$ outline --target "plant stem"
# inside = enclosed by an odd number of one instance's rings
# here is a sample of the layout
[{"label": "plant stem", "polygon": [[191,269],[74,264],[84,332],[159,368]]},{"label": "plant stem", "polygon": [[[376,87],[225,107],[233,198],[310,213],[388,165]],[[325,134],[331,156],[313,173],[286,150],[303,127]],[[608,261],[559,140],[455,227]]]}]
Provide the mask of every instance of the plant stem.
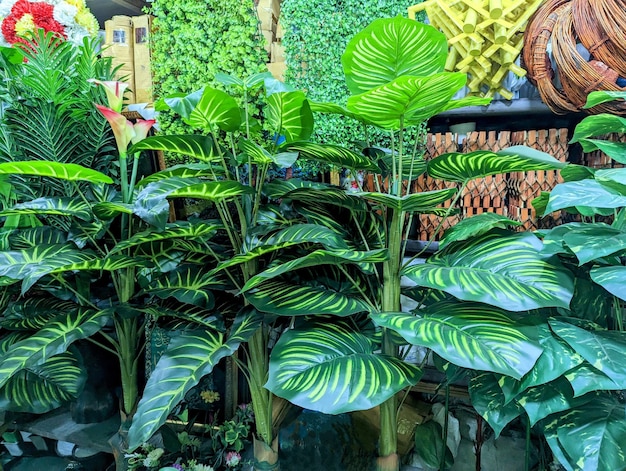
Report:
[{"label": "plant stem", "polygon": [[530,471],[530,462],[531,440],[531,433],[530,418],[526,417],[526,432],[525,455],[525,468],[524,466],[525,471]]},{"label": "plant stem", "polygon": [[249,357],[248,361],[249,383],[250,390],[255,418],[256,432],[260,439],[268,445],[271,445],[273,438],[272,411],[272,406],[271,393],[264,386],[267,379],[268,366],[269,362],[267,348],[267,327],[263,324],[253,335],[249,342]]},{"label": "plant stem", "polygon": [[128,194],[129,196],[128,190],[128,186],[127,163],[127,153],[120,153],[119,159],[120,167],[120,182],[122,194],[122,199],[124,203],[129,203]]},{"label": "plant stem", "polygon": [[449,423],[448,416],[449,410],[449,406],[450,386],[447,380],[445,387],[445,400],[444,419],[444,423],[442,437],[442,448],[440,458],[440,465],[439,467],[440,471],[445,471],[445,460],[447,448],[447,442]]},{"label": "plant stem", "polygon": [[129,198],[132,198],[136,182],[137,175],[138,169],[139,158],[140,154],[139,153],[135,153],[133,157],[133,164],[132,168],[130,184],[129,189]]}]

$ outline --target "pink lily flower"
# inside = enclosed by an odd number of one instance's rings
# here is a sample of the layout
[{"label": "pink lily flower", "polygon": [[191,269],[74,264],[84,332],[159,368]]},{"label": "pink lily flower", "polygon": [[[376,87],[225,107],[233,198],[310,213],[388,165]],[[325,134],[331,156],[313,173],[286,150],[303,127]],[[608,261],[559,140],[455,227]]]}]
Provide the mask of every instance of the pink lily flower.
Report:
[{"label": "pink lily flower", "polygon": [[119,113],[122,109],[123,105],[123,96],[125,91],[128,87],[128,84],[124,82],[114,81],[102,81],[94,79],[89,79],[88,81],[104,87],[110,109]]},{"label": "pink lily flower", "polygon": [[135,124],[133,125],[134,131],[134,136],[131,140],[133,144],[135,144],[146,138],[148,133],[157,121],[153,119],[145,120],[141,119],[137,119]]},{"label": "pink lily flower", "polygon": [[134,127],[130,121],[128,121],[126,117],[110,108],[96,104],[95,106],[99,111],[107,120],[112,128],[120,155],[125,158],[128,146],[133,139],[135,138],[136,132]]}]

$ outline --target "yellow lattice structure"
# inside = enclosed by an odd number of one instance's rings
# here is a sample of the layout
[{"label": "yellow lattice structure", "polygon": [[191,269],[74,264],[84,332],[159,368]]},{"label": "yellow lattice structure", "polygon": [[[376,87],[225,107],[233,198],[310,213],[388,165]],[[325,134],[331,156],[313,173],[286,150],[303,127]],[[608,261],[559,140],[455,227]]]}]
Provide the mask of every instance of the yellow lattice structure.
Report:
[{"label": "yellow lattice structure", "polygon": [[440,30],[446,35],[450,48],[446,70],[467,73],[470,79],[468,85],[471,93],[490,97],[497,93],[507,99],[512,99],[513,93],[502,85],[509,71],[522,78],[527,72],[515,63],[523,44],[523,32],[528,20],[544,0],[428,0],[408,8],[409,17],[414,19],[417,12],[425,10],[431,25]]}]

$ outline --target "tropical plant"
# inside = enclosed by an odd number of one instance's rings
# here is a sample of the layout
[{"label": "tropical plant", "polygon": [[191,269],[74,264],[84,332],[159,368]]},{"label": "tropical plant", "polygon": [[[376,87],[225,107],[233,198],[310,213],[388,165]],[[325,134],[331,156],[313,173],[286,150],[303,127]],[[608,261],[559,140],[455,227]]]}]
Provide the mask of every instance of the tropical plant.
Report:
[{"label": "tropical plant", "polygon": [[[329,320],[316,318],[294,323],[289,331],[282,334],[271,353],[267,388],[275,394],[305,408],[331,413],[347,412],[381,406],[381,432],[377,470],[398,470],[400,461],[397,454],[396,393],[420,380],[421,369],[400,360],[398,332],[406,321],[413,336],[405,336],[406,341],[430,347],[444,357],[465,357],[465,364],[519,377],[532,368],[542,350],[528,331],[533,328],[514,329],[514,320],[501,309],[445,300],[427,307],[432,310],[422,323],[417,315],[400,313],[401,276],[407,276],[438,298],[446,298],[445,292],[464,301],[491,302],[511,310],[567,306],[572,294],[571,280],[557,261],[539,254],[540,240],[532,235],[489,232],[489,228],[508,225],[507,219],[495,216],[472,229],[471,224],[461,226],[447,241],[449,245],[426,266],[403,263],[403,244],[413,214],[426,213],[450,216],[469,181],[497,173],[561,168],[565,165],[546,154],[518,146],[498,153],[479,151],[468,154],[448,153],[425,163],[415,146],[406,149],[403,138],[408,129],[419,126],[439,112],[472,104],[484,104],[489,101],[475,96],[453,101],[452,96],[467,83],[465,74],[444,72],[447,50],[445,36],[429,26],[399,17],[377,20],[350,41],[342,58],[347,84],[352,93],[345,108],[331,103],[310,103],[313,111],[342,114],[389,133],[392,149],[380,149],[369,144],[360,153],[338,146],[298,142],[284,144],[281,148],[308,158],[321,159],[355,169],[359,164],[345,165],[348,155],[356,163],[362,155],[368,156],[368,165],[361,168],[378,174],[374,180],[378,191],[342,194],[326,189],[296,189],[281,196],[317,224],[335,228],[337,220],[350,219],[361,222],[350,245],[360,250],[384,250],[387,254],[379,271],[357,259],[348,260],[317,253],[273,265],[252,277],[243,288],[247,300],[259,310],[286,315],[321,313],[321,305],[312,310],[300,311],[314,296],[287,296],[300,269],[313,265],[342,273],[335,290],[351,294],[356,313],[366,311],[381,329],[377,337],[368,323],[359,318]],[[424,173],[449,183],[448,189],[412,194],[412,180]],[[377,214],[368,224],[362,223],[364,214]],[[541,279],[533,279],[537,270],[547,273]],[[448,209],[439,205],[451,200]]]}]

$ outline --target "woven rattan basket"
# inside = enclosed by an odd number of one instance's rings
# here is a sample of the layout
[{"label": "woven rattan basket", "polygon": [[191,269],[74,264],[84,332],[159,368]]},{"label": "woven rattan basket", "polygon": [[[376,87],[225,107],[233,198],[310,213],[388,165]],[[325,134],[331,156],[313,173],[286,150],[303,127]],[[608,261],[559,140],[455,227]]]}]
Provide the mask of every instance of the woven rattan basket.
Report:
[{"label": "woven rattan basket", "polygon": [[[558,114],[582,110],[588,94],[595,90],[626,91],[615,83],[619,77],[626,77],[626,18],[626,0],[548,0],[538,10],[530,20],[525,32],[522,60],[530,81],[537,86],[542,99],[551,110]],[[626,115],[626,102],[611,102],[599,105],[587,111],[594,113],[606,112]],[[582,55],[585,48],[592,55],[588,59]],[[548,54],[549,44],[552,50],[552,61]]]}]

